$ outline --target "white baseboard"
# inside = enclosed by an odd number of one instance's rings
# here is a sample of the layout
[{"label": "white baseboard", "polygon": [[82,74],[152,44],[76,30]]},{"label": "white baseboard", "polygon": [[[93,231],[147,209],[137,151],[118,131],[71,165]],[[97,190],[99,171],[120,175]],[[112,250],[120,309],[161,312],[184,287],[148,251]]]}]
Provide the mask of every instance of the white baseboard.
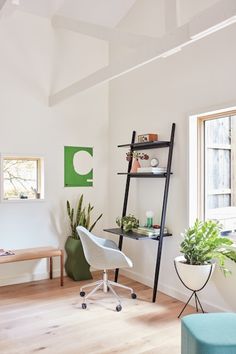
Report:
[{"label": "white baseboard", "polygon": [[[46,279],[50,278],[49,277],[49,272],[46,272],[42,273],[37,273],[31,274],[33,273],[27,273],[21,274],[21,275],[16,277],[12,276],[12,277],[1,278],[0,281],[0,286],[4,286],[17,284],[30,282],[32,281],[36,281]],[[53,278],[61,277],[60,276],[60,271],[59,269],[57,270],[53,270]]]},{"label": "white baseboard", "polygon": [[[158,286],[158,290],[167,295],[168,295],[185,303],[188,299],[190,295],[190,292],[186,293],[180,290],[160,282],[159,282]],[[146,285],[152,288],[153,286],[153,279],[149,277],[144,277],[144,276],[137,273],[132,270],[128,269],[129,270],[121,270],[120,273],[130,278]],[[204,309],[208,312],[227,312],[228,310],[224,308],[218,306],[211,303],[211,304],[202,300],[201,301],[202,305]],[[194,302],[191,301],[190,305],[195,306]]]},{"label": "white baseboard", "polygon": [[[0,279],[0,286],[4,286],[17,284],[24,283],[41,280],[50,278],[48,272],[43,273],[26,273],[16,277],[8,277]],[[158,290],[165,294],[177,299],[183,302],[187,301],[190,295],[189,292],[185,292],[160,282],[159,282],[158,286]],[[126,270],[120,270],[120,273],[130,278],[148,286],[152,288],[153,286],[153,279],[150,277],[146,277],[132,270],[128,269]],[[227,312],[228,310],[224,308],[211,304],[202,300],[201,302],[204,309],[209,312]],[[60,277],[60,270],[53,270],[53,278]],[[194,302],[191,302],[191,305],[194,306]],[[93,272],[96,270],[92,269],[90,270]]]}]

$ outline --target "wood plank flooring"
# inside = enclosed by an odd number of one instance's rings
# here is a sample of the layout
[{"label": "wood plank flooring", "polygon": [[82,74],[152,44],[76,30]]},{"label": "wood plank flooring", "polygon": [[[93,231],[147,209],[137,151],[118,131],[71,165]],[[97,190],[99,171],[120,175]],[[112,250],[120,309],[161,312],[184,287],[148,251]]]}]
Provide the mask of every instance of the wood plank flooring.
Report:
[{"label": "wood plank flooring", "polygon": [[[24,284],[0,287],[0,354],[31,354],[35,353],[52,354],[112,354],[116,353],[135,354],[143,353],[150,354],[180,354],[180,321],[176,317],[184,304],[166,295],[159,293],[157,303],[151,303],[152,290],[144,285],[124,277],[120,276],[118,281],[134,288],[138,298],[134,300],[130,298],[128,293],[122,289],[118,290],[123,299],[122,303],[123,309],[120,313],[115,311],[116,301],[110,293],[106,294],[100,291],[94,295],[92,299],[87,302],[88,306],[86,310],[81,309],[81,299],[79,295],[79,287],[87,282],[75,282],[66,277],[64,287],[58,286],[58,279],[38,281]],[[194,311],[188,307],[186,314]],[[94,279],[99,278],[100,274],[96,273]]]}]

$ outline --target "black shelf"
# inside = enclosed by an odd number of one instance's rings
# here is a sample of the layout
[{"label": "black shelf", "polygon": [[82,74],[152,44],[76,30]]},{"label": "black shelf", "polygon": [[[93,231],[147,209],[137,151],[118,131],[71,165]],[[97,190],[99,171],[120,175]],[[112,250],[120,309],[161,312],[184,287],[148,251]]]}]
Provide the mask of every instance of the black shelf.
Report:
[{"label": "black shelf", "polygon": [[[130,238],[131,239],[139,240],[148,239],[152,240],[159,241],[159,236],[149,236],[135,232],[131,231],[129,232],[125,232],[123,229],[119,228],[114,228],[110,229],[104,229],[103,231],[118,235]],[[167,237],[169,237],[173,235],[169,233],[166,233],[162,236]]]},{"label": "black shelf", "polygon": [[120,172],[122,173],[116,173],[119,175],[124,175],[128,176],[127,175],[132,178],[165,178],[167,177],[167,173],[143,173],[139,172],[135,173],[126,173]]},{"label": "black shelf", "polygon": [[170,141],[157,141],[153,142],[137,143],[126,144],[118,145],[118,147],[130,147],[134,150],[140,150],[162,148],[169,147],[171,143]]},{"label": "black shelf", "polygon": [[[173,236],[169,233],[164,233],[167,208],[168,195],[169,189],[170,178],[172,173],[171,170],[172,159],[174,142],[175,130],[175,123],[173,123],[171,131],[170,140],[168,141],[161,141],[149,142],[135,143],[136,132],[133,130],[131,142],[130,144],[118,145],[118,147],[129,147],[131,153],[136,150],[154,149],[161,148],[168,148],[168,155],[167,159],[166,172],[160,174],[150,173],[152,172],[145,173],[143,172],[131,173],[133,158],[128,161],[128,167],[126,173],[121,172],[117,175],[126,175],[126,182],[123,206],[122,217],[126,216],[128,201],[130,185],[131,178],[165,178],[161,217],[160,224],[160,235],[151,237],[141,234],[134,232],[124,232],[122,228],[117,228],[105,229],[104,231],[114,234],[119,235],[119,249],[122,250],[123,240],[124,236],[134,240],[152,240],[159,241],[157,245],[157,253],[155,269],[153,292],[152,301],[155,302],[156,300],[157,291],[159,276],[161,259],[163,243],[163,239],[168,236]],[[119,273],[119,269],[116,269],[115,276],[115,282],[117,282]],[[159,194],[157,197],[160,198]]]}]

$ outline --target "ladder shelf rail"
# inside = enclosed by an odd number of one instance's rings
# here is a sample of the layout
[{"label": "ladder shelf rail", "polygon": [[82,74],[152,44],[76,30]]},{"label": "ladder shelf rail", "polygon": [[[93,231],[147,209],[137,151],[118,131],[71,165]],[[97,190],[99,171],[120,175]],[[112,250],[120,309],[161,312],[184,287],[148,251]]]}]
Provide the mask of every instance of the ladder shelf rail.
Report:
[{"label": "ladder shelf rail", "polygon": [[[161,174],[143,173],[130,173],[131,170],[133,158],[131,158],[128,164],[128,168],[126,173],[117,173],[120,175],[126,175],[126,180],[124,200],[123,204],[122,217],[126,216],[129,195],[129,191],[130,183],[131,178],[165,178],[165,182],[162,205],[161,221],[160,226],[160,232],[159,236],[155,237],[149,237],[132,233],[128,234],[124,232],[122,228],[105,229],[104,231],[115,234],[119,235],[119,242],[118,246],[121,251],[122,249],[123,241],[123,237],[129,237],[136,240],[143,239],[148,239],[158,241],[157,254],[155,268],[152,302],[156,302],[158,284],[160,269],[162,252],[163,244],[163,238],[172,235],[164,232],[165,228],[166,217],[168,197],[171,172],[172,161],[173,151],[175,132],[176,123],[172,123],[172,127],[171,132],[170,141],[163,141],[140,143],[135,143],[136,132],[133,130],[131,141],[131,143],[129,144],[118,145],[118,147],[129,147],[131,153],[136,150],[140,150],[162,148],[168,148],[169,150],[167,162],[167,167],[166,172]],[[117,282],[119,273],[119,269],[116,269],[115,274],[115,282]]]}]

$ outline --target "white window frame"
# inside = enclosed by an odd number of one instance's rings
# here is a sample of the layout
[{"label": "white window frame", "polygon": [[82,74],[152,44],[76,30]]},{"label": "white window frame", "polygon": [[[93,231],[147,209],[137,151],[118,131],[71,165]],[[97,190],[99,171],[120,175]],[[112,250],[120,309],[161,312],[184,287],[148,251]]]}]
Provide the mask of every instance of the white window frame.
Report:
[{"label": "white window frame", "polygon": [[[0,177],[1,182],[0,189],[0,198],[2,203],[27,202],[38,202],[43,201],[45,200],[45,196],[44,175],[44,158],[41,156],[36,155],[20,154],[10,154],[4,153],[0,155],[1,162],[0,171],[1,176]],[[6,159],[33,160],[37,160],[38,162],[38,167],[37,171],[38,175],[37,177],[38,179],[38,191],[40,194],[40,198],[30,199],[29,198],[25,199],[18,198],[14,199],[5,199],[4,196],[4,186],[3,165],[3,161]]]},{"label": "white window frame", "polygon": [[[204,113],[195,114],[189,116],[189,160],[189,170],[188,181],[189,193],[188,197],[189,225],[193,225],[196,218],[203,220],[204,218],[204,203],[203,199],[205,194],[204,189],[204,185],[202,182],[204,179],[204,169],[200,168],[201,164],[204,164],[204,152],[202,148],[203,126],[202,121],[210,118],[213,119],[236,115],[236,107],[229,107],[231,108],[221,110]],[[234,170],[233,174],[235,179],[236,173],[236,161],[233,161]]]}]

